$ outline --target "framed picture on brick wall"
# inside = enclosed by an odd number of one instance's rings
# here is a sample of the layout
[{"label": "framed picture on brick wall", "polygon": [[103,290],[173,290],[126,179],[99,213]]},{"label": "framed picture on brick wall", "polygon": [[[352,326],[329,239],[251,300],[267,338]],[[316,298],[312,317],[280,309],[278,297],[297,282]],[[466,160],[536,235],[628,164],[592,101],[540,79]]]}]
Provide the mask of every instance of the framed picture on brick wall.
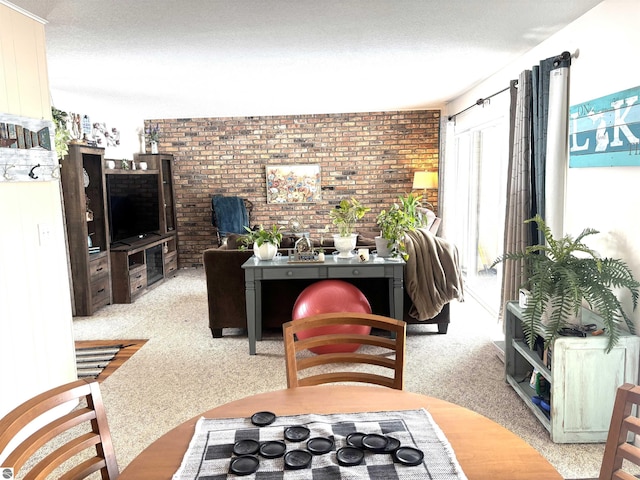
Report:
[{"label": "framed picture on brick wall", "polygon": [[320,201],[321,197],[321,184],[320,165],[313,164],[311,165],[266,165],[266,174],[267,203],[312,203]]}]

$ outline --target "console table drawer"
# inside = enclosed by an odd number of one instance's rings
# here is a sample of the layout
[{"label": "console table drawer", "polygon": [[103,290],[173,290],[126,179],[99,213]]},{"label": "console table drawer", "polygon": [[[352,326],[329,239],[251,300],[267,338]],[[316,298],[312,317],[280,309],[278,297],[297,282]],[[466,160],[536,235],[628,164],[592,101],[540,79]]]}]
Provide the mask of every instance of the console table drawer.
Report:
[{"label": "console table drawer", "polygon": [[355,265],[354,266],[342,267],[328,267],[328,278],[379,278],[385,276],[385,266],[372,266],[368,265],[363,267]]},{"label": "console table drawer", "polygon": [[97,280],[93,280],[91,283],[91,302],[93,307],[96,308],[109,304],[111,300],[110,279],[107,275],[102,278]]},{"label": "console table drawer", "polygon": [[281,268],[263,269],[262,273],[264,280],[298,279],[309,279],[320,278],[319,269],[315,267],[311,267],[307,268],[303,267],[298,267],[296,268]]},{"label": "console table drawer", "polygon": [[89,262],[90,275],[91,279],[93,279],[108,273],[108,258],[106,254],[98,258]]}]

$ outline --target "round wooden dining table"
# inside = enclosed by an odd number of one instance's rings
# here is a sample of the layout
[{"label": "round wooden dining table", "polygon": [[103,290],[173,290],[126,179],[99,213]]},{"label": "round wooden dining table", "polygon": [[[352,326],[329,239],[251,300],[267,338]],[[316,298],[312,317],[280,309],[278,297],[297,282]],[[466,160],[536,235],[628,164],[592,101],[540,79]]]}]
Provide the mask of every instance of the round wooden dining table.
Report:
[{"label": "round wooden dining table", "polygon": [[452,447],[459,463],[469,480],[555,480],[563,480],[560,475],[547,460],[521,438],[498,424],[479,414],[458,405],[431,397],[390,388],[371,386],[320,385],[287,389],[259,394],[237,400],[206,411],[170,431],[146,448],[122,472],[118,480],[170,479],[178,469],[194,432],[198,418],[230,418],[249,417],[256,412],[267,410],[279,415],[349,413],[406,410],[425,408],[444,433]]}]

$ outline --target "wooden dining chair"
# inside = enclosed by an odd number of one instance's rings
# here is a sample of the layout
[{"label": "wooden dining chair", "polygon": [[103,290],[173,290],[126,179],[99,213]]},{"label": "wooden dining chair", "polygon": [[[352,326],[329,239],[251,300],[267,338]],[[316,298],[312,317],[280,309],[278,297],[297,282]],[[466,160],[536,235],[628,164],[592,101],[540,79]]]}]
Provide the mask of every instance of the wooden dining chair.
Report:
[{"label": "wooden dining chair", "polygon": [[[106,415],[98,383],[93,380],[78,380],[41,393],[20,405],[0,420],[0,460],[0,466],[13,468],[15,476],[24,467],[25,472],[21,472],[25,479],[47,479],[56,470],[55,478],[68,480],[83,479],[95,472],[100,471],[102,480],[114,480],[118,478],[119,472]],[[33,461],[28,460],[42,448]]]},{"label": "wooden dining chair", "polygon": [[[339,382],[357,382],[370,383],[402,390],[404,386],[403,374],[405,357],[406,322],[378,315],[363,313],[340,312],[320,314],[287,322],[283,326],[283,332],[286,364],[287,384],[289,388]],[[363,325],[372,327],[372,334],[333,333],[323,334],[299,340],[296,334],[302,331],[335,325]],[[361,353],[353,352],[326,353],[315,355],[305,351],[311,348],[328,346],[337,344],[359,344],[368,350]],[[358,371],[358,367],[373,366],[375,373]],[[313,373],[305,372],[306,376],[301,376],[300,371],[317,367]],[[327,369],[336,369],[339,363],[341,370],[326,372]],[[381,331],[387,336],[375,335]]]},{"label": "wooden dining chair", "polygon": [[629,442],[629,433],[640,434],[640,419],[636,417],[635,413],[640,402],[640,387],[632,384],[624,384],[617,389],[608,436],[606,442],[600,473],[599,480],[637,480],[637,477],[623,470],[623,461],[625,460],[640,467],[640,448]]}]

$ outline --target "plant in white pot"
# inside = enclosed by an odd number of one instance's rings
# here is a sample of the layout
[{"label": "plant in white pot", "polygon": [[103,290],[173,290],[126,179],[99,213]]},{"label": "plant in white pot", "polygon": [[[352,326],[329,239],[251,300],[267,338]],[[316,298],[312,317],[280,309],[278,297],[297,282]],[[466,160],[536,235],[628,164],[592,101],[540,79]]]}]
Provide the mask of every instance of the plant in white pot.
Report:
[{"label": "plant in white pot", "polygon": [[354,231],[356,222],[361,219],[370,209],[360,204],[353,196],[350,200],[344,199],[333,209],[329,212],[333,223],[338,227],[339,233],[333,235],[335,248],[340,252],[338,258],[349,258],[353,256],[353,250],[355,249],[357,241],[357,235]]},{"label": "plant in white pot", "polygon": [[382,210],[376,220],[377,224],[381,230],[381,235],[375,238],[377,252],[379,256],[385,257],[402,256],[406,261],[407,257],[405,242],[405,236],[406,232],[422,226],[422,217],[417,209],[420,207],[420,196],[416,196],[409,194],[404,197],[400,196],[399,199],[400,203],[395,203],[387,210]]},{"label": "plant in white pot", "polygon": [[242,241],[248,246],[253,244],[254,255],[260,260],[272,260],[275,256],[282,239],[281,228],[274,224],[270,229],[265,230],[261,224],[257,230],[253,230],[248,227],[244,227],[247,232]]},{"label": "plant in white pot", "polygon": [[583,301],[603,319],[605,333],[608,337],[607,353],[617,342],[620,335],[620,326],[624,322],[631,333],[634,333],[634,324],[624,310],[613,290],[626,289],[631,295],[634,311],[637,305],[640,283],[635,280],[629,267],[620,259],[602,258],[594,251],[582,242],[583,238],[600,232],[593,229],[586,229],[574,239],[570,234],[556,240],[541,217],[538,215],[524,223],[535,222],[545,238],[545,245],[536,245],[528,247],[522,252],[508,253],[498,258],[492,266],[504,260],[523,260],[528,278],[528,285],[531,295],[524,310],[523,328],[528,344],[532,349],[537,335],[543,334],[545,342],[545,346],[549,345],[581,310]]}]

